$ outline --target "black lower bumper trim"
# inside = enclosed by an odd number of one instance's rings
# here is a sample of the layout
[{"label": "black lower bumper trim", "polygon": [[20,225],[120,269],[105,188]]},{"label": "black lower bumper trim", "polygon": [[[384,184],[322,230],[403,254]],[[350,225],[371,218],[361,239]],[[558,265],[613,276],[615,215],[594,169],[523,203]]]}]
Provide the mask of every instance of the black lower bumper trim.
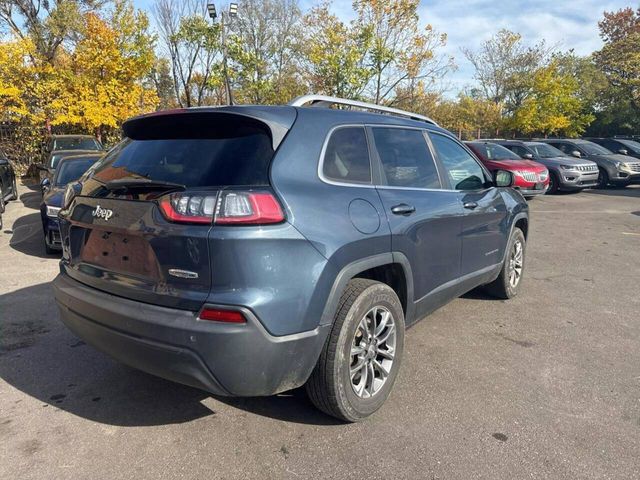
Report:
[{"label": "black lower bumper trim", "polygon": [[115,296],[80,283],[61,273],[53,282],[55,298],[60,307],[62,319],[69,329],[89,344],[128,365],[167,379],[206,390],[218,395],[251,396],[270,395],[295,388],[305,383],[315,365],[330,329],[331,325],[319,326],[313,330],[279,337],[270,335],[249,309],[241,307],[224,306],[239,309],[247,320],[247,324],[230,324],[198,320],[196,312],[162,307]]},{"label": "black lower bumper trim", "polygon": [[62,319],[64,324],[75,334],[97,349],[115,358],[122,363],[154,375],[179,383],[206,390],[216,395],[230,395],[227,391],[222,387],[201,359],[198,354],[187,349],[156,342],[146,339],[125,334],[100,324],[80,315],[72,310],[62,306],[63,312]]}]

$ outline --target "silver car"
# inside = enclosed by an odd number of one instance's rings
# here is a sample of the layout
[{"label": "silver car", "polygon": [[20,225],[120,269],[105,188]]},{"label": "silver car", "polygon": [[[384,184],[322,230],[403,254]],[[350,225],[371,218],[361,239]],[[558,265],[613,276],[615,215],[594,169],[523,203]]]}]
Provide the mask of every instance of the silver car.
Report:
[{"label": "silver car", "polygon": [[640,160],[624,155],[614,153],[602,146],[590,141],[579,139],[546,139],[543,141],[561,150],[565,153],[581,159],[587,159],[595,162],[598,166],[599,175],[598,180],[598,188],[605,188],[610,185],[621,186],[626,186],[632,183],[636,183],[640,182]]}]

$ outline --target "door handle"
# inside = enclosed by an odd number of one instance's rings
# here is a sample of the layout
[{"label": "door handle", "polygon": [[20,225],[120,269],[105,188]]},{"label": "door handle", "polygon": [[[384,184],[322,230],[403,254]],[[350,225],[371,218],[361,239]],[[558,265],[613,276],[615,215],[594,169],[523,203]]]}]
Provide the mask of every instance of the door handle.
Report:
[{"label": "door handle", "polygon": [[463,204],[463,208],[472,210],[478,207],[478,204],[475,202],[466,202]]},{"label": "door handle", "polygon": [[396,215],[402,215],[406,216],[410,215],[415,212],[415,207],[402,203],[391,208],[391,212]]}]

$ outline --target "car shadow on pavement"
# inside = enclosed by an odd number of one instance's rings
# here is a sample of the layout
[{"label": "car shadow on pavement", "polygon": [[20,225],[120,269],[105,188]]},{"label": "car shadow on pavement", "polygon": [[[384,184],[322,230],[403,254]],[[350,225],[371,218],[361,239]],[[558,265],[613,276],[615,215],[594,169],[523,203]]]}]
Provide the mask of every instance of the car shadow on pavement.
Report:
[{"label": "car shadow on pavement", "polygon": [[486,300],[496,302],[501,300],[489,294],[482,287],[478,287],[462,295],[461,298],[472,300]]},{"label": "car shadow on pavement", "polygon": [[56,257],[46,253],[45,249],[41,217],[39,212],[25,215],[16,219],[13,224],[10,231],[12,235],[9,244],[11,248],[27,255],[42,258],[49,258]]},{"label": "car shadow on pavement", "polygon": [[20,195],[19,199],[23,204],[27,208],[39,210],[42,202],[42,194],[39,192],[28,192]]},{"label": "car shadow on pavement", "polygon": [[[4,294],[0,299],[0,378],[9,385],[42,402],[42,408],[55,407],[89,420],[115,426],[146,426],[178,424],[221,413],[211,409],[201,402],[212,397],[207,392],[168,381],[122,365],[76,338],[60,321],[50,284],[44,283]],[[302,392],[298,390],[277,396],[261,398],[213,398],[231,407],[258,415],[299,423],[330,425],[339,423],[314,409]]]},{"label": "car shadow on pavement", "polygon": [[23,177],[21,180],[23,185],[29,189],[30,190],[36,192],[41,192],[41,187],[38,178],[34,177]]},{"label": "car shadow on pavement", "polygon": [[610,187],[606,189],[594,189],[584,190],[584,193],[595,195],[608,196],[616,196],[625,197],[640,198],[640,186],[634,186],[622,187]]}]

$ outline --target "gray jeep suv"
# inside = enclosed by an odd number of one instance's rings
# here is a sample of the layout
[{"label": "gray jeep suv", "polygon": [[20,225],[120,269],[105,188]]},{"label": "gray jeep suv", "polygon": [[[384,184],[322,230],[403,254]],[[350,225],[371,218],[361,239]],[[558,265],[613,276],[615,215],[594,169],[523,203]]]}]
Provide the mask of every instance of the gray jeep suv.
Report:
[{"label": "gray jeep suv", "polygon": [[598,184],[598,188],[605,188],[609,185],[622,186],[626,186],[632,183],[640,181],[640,161],[632,157],[614,153],[602,146],[590,141],[579,139],[545,139],[540,140],[553,146],[567,154],[580,158],[588,159],[596,163],[599,171]]},{"label": "gray jeep suv", "polygon": [[580,191],[583,189],[598,186],[598,165],[591,161],[572,157],[552,146],[542,142],[517,140],[490,140],[494,143],[504,146],[523,158],[533,160],[546,166],[550,173],[550,179],[548,193],[555,193],[559,191]]},{"label": "gray jeep suv", "polygon": [[[321,96],[306,96],[287,106],[238,106],[173,110],[130,119],[122,126],[126,137],[77,182],[68,185],[60,216],[63,256],[53,290],[64,322],[76,335],[122,362],[159,376],[200,388],[217,395],[254,396],[270,395],[304,385],[317,408],[346,421],[359,421],[376,411],[389,395],[402,360],[405,328],[450,300],[480,285],[499,298],[512,298],[521,286],[529,221],[527,202],[512,186],[512,174],[498,170],[493,178],[460,141],[425,117],[391,109]],[[324,107],[330,104],[372,109],[386,114]]]}]

